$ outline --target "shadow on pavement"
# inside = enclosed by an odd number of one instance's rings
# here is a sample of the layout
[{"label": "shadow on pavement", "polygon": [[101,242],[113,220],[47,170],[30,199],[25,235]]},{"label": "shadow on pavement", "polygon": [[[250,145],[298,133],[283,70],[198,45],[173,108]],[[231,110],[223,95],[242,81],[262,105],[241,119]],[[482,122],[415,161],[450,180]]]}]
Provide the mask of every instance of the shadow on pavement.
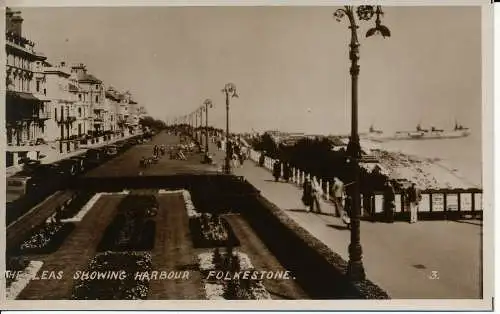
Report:
[{"label": "shadow on pavement", "polygon": [[346,226],[340,225],[327,224],[328,227],[338,230],[348,230],[350,229]]},{"label": "shadow on pavement", "polygon": [[304,209],[287,209],[288,211],[297,212],[308,213],[308,211]]},{"label": "shadow on pavement", "polygon": [[453,222],[462,223],[474,225],[478,226],[482,226],[483,225],[481,221],[478,222],[474,221],[457,220],[453,220]]}]

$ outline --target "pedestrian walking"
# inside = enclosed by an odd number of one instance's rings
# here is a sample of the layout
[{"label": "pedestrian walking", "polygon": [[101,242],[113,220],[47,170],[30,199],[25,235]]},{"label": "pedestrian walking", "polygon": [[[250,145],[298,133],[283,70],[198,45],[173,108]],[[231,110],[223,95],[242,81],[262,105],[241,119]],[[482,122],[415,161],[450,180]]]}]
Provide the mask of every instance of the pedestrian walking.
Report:
[{"label": "pedestrian walking", "polygon": [[384,186],[383,201],[384,222],[390,223],[394,222],[395,199],[395,192],[392,184],[388,181],[387,180]]},{"label": "pedestrian walking", "polygon": [[260,167],[264,167],[265,159],[265,151],[264,151],[260,154],[259,161],[259,165]]},{"label": "pedestrian walking", "polygon": [[281,176],[281,162],[278,160],[277,159],[274,163],[273,168],[273,175],[275,179],[276,182],[278,182]]},{"label": "pedestrian walking", "polygon": [[243,150],[240,150],[239,154],[238,156],[241,167],[243,165],[245,160],[245,156]]},{"label": "pedestrian walking", "polygon": [[312,187],[312,197],[311,212],[321,213],[321,211],[320,198],[322,193],[322,189],[316,178],[313,178],[312,183],[311,181]]},{"label": "pedestrian walking", "polygon": [[309,178],[306,178],[303,184],[303,192],[302,197],[301,199],[304,205],[307,212],[310,212],[313,205],[313,193],[312,189],[313,189],[311,182]]},{"label": "pedestrian walking", "polygon": [[410,223],[414,223],[417,222],[418,218],[418,213],[419,203],[421,199],[421,193],[419,189],[417,188],[415,183],[412,183],[411,187],[409,188],[408,195],[410,203]]},{"label": "pedestrian walking", "polygon": [[287,161],[285,164],[284,162],[283,172],[283,176],[285,181],[288,183],[290,179],[291,175],[291,168],[289,163]]},{"label": "pedestrian walking", "polygon": [[342,205],[343,198],[344,194],[344,185],[342,181],[336,177],[334,177],[332,188],[333,193],[333,199],[335,207],[335,212],[336,216],[341,217],[344,211]]},{"label": "pedestrian walking", "polygon": [[[344,184],[338,177],[334,177],[334,181],[332,186],[333,194],[333,201],[335,206],[335,210],[336,216],[341,218],[343,222],[349,226],[350,224],[350,217],[346,211],[343,205],[345,193],[345,189]],[[348,196],[345,201],[346,205],[350,205],[349,201],[350,199]]]},{"label": "pedestrian walking", "polygon": [[368,183],[364,187],[362,192],[363,194],[363,211],[364,215],[368,217],[372,220],[374,219],[375,213],[373,206],[374,193],[373,186]]}]

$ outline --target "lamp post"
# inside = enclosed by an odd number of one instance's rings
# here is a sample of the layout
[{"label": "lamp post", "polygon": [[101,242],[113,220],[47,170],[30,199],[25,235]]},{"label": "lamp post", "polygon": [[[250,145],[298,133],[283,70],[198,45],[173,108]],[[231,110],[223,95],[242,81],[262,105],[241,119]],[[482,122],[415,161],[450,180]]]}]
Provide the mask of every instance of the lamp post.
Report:
[{"label": "lamp post", "polygon": [[201,105],[200,108],[199,107],[198,112],[200,116],[200,125],[198,134],[200,146],[202,145],[202,136],[203,120],[203,108]]},{"label": "lamp post", "polygon": [[208,144],[209,140],[208,129],[208,109],[213,107],[213,103],[212,103],[211,99],[206,99],[204,102],[205,107],[203,108],[205,112],[205,151],[208,156],[209,149],[209,145]]},{"label": "lamp post", "polygon": [[356,8],[356,12],[354,6],[346,6],[335,11],[334,17],[340,22],[344,16],[347,16],[350,25],[351,37],[349,56],[351,63],[350,73],[352,82],[351,87],[352,114],[351,123],[351,135],[347,150],[353,173],[353,183],[351,187],[351,236],[349,248],[349,260],[347,274],[354,281],[360,281],[365,279],[365,273],[362,261],[362,249],[360,241],[360,209],[361,205],[359,183],[359,161],[361,157],[361,150],[358,132],[358,78],[360,68],[358,64],[359,56],[359,43],[357,33],[356,14],[360,21],[366,21],[371,20],[374,15],[376,16],[375,27],[367,31],[366,38],[378,33],[385,38],[390,36],[390,30],[381,24],[380,17],[383,14],[381,6],[377,6],[361,5]]},{"label": "lamp post", "polygon": [[191,133],[191,135],[194,139],[195,131],[195,119],[193,111],[191,114],[192,126]]},{"label": "lamp post", "polygon": [[198,131],[197,133],[198,123],[198,113],[196,109],[193,114],[194,114],[195,118],[195,128],[194,132],[195,140],[198,141],[198,135],[197,137]]},{"label": "lamp post", "polygon": [[226,106],[226,148],[226,156],[225,160],[224,171],[227,175],[231,173],[230,159],[231,160],[229,145],[229,108],[230,98],[236,97],[237,98],[239,97],[237,93],[236,92],[236,88],[235,84],[231,83],[227,83],[223,89],[222,88],[222,92],[225,94]]}]

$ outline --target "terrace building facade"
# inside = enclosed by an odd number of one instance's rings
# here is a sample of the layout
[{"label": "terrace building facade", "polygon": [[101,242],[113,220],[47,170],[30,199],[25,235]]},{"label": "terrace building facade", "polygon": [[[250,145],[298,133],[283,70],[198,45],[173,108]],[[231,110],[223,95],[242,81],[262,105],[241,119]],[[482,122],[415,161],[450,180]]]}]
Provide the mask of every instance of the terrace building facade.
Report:
[{"label": "terrace building facade", "polygon": [[83,104],[84,115],[88,112],[88,114],[84,129],[87,130],[87,134],[93,136],[97,136],[103,132],[104,132],[105,118],[105,106],[104,102],[105,96],[104,91],[103,82],[87,72],[86,66],[83,64],[73,65],[71,69],[72,76],[78,84],[79,90],[78,97],[78,101]]},{"label": "terrace building facade", "polygon": [[105,95],[105,101],[107,113],[107,118],[105,126],[105,130],[113,134],[118,134],[122,133],[118,125],[118,121],[120,109],[120,103],[121,99],[120,94],[111,86],[106,89]]},{"label": "terrace building facade", "polygon": [[6,8],[6,100],[5,104],[7,145],[6,152],[6,167],[18,166],[22,157],[38,158],[39,150],[37,146],[43,142],[45,126],[46,121],[50,118],[50,113],[46,107],[46,103],[43,72],[39,68],[35,68],[35,64],[43,62],[47,57],[35,51],[33,42],[23,37],[22,30],[23,19],[18,11]]},{"label": "terrace building facade", "polygon": [[50,110],[52,118],[48,121],[48,126],[46,134],[46,140],[50,142],[58,142],[59,153],[69,152],[73,150],[78,146],[75,144],[79,129],[81,135],[81,110],[79,115],[79,107],[77,101],[77,95],[73,92],[79,88],[73,84],[70,79],[71,73],[70,69],[63,62],[56,66],[46,63],[44,68],[48,98],[51,100],[50,105]]}]

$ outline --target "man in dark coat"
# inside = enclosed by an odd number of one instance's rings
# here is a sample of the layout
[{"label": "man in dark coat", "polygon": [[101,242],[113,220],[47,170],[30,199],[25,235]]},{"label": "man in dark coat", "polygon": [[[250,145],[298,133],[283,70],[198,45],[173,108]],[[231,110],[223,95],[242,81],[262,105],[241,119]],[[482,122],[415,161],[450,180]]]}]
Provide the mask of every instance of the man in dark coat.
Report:
[{"label": "man in dark coat", "polygon": [[281,162],[278,160],[277,159],[274,163],[273,168],[273,175],[275,179],[276,182],[278,182],[281,176]]},{"label": "man in dark coat", "polygon": [[283,173],[284,181],[289,182],[291,175],[291,168],[289,163],[287,161],[285,164],[284,162]]},{"label": "man in dark coat", "polygon": [[306,178],[303,185],[303,190],[302,201],[306,208],[306,211],[310,212],[312,208],[314,199],[313,196],[313,188],[311,182],[309,178]]}]

